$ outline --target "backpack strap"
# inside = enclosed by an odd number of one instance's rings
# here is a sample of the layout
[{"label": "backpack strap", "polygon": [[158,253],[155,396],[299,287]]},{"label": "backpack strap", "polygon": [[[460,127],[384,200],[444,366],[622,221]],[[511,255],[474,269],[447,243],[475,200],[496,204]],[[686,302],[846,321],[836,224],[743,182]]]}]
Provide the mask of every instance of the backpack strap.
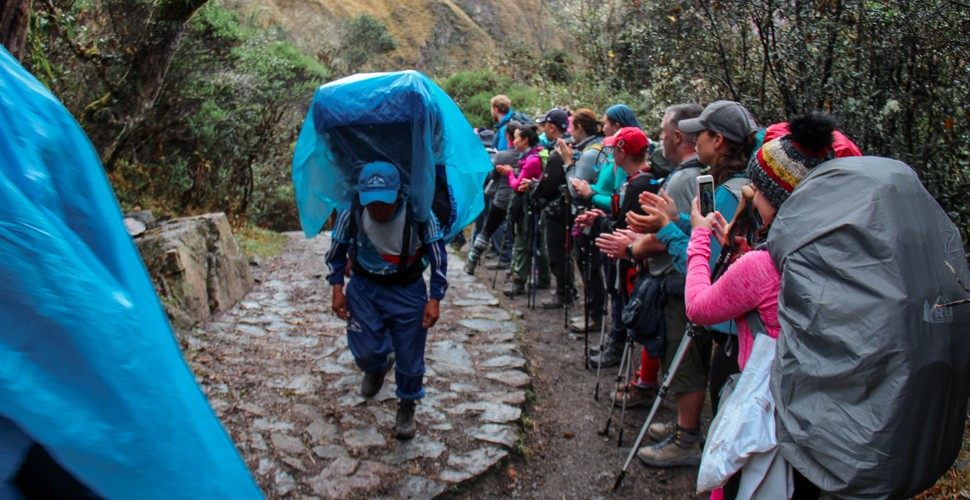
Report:
[{"label": "backpack strap", "polygon": [[401,253],[399,257],[397,272],[399,276],[404,274],[408,267],[407,261],[410,255],[410,250],[412,234],[412,220],[411,211],[409,206],[405,206],[405,221],[402,242]]},{"label": "backpack strap", "polygon": [[[403,276],[409,269],[408,261],[410,257],[410,250],[414,223],[411,212],[410,206],[404,206],[405,222],[403,231],[401,252],[396,273],[399,276]],[[350,232],[354,239],[355,253],[359,253],[359,229],[362,225],[362,212],[364,208],[359,202],[359,198],[355,196],[351,203]]]},{"label": "backpack strap", "polygon": [[736,200],[741,200],[742,196],[742,187],[750,182],[748,178],[744,176],[736,176],[729,179],[721,185],[729,190]]},{"label": "backpack strap", "polygon": [[753,337],[762,334],[767,334],[766,328],[759,315],[757,309],[749,311],[746,315],[746,319],[750,330]]}]

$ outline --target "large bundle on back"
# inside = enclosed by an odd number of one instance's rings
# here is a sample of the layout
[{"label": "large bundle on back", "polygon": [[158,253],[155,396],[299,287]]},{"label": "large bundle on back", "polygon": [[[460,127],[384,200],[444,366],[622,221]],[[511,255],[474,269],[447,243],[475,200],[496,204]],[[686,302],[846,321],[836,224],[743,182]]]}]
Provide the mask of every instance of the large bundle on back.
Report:
[{"label": "large bundle on back", "polygon": [[415,71],[391,73],[359,74],[322,85],[316,92],[298,141],[293,161],[293,177],[302,227],[308,238],[318,233],[334,209],[345,207],[356,193],[356,180],[363,163],[383,160],[397,166],[416,221],[425,221],[433,207],[446,240],[450,240],[483,210],[482,188],[485,177],[492,169],[489,158],[472,128],[451,99],[427,77]]},{"label": "large bundle on back", "polygon": [[970,304],[945,306],[969,298],[970,275],[959,232],[906,164],[885,158],[861,157],[832,160],[811,171],[782,206],[774,220],[768,242],[770,252],[783,277],[778,313],[782,328],[772,375],[772,392],[778,408],[778,435],[783,456],[801,473],[824,490],[846,497],[875,498],[910,496],[930,486],[952,464],[961,446],[970,380]]}]

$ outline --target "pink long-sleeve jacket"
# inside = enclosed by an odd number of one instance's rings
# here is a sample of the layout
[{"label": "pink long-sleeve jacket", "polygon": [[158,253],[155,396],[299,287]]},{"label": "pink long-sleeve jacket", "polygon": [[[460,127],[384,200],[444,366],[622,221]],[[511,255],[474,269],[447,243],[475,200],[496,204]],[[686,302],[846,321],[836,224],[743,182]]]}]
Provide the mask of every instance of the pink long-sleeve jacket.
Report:
[{"label": "pink long-sleeve jacket", "polygon": [[512,170],[508,175],[509,184],[513,191],[517,191],[521,180],[526,179],[535,179],[541,176],[542,172],[542,161],[538,154],[539,148],[533,148],[524,155],[519,161],[520,172],[517,178]]},{"label": "pink long-sleeve jacket", "polygon": [[711,325],[734,319],[738,329],[740,347],[738,361],[742,371],[750,355],[754,340],[747,322],[746,315],[749,311],[757,310],[768,334],[776,339],[780,331],[778,316],[778,297],[780,290],[780,276],[767,250],[752,250],[736,260],[715,283],[711,284],[711,271],[709,266],[711,229],[695,228],[692,232],[688,250],[688,270],[685,293],[686,310],[688,319],[698,325]]}]

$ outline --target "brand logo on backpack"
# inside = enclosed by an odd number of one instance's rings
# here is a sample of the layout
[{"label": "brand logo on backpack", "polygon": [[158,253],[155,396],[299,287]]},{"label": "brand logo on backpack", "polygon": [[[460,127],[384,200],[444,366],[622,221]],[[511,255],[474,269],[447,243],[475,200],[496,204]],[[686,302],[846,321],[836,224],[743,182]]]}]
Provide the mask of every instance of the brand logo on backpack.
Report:
[{"label": "brand logo on backpack", "polygon": [[[938,324],[953,323],[953,313],[952,308],[946,307],[936,307],[931,303],[924,301],[923,316],[923,321],[930,323]],[[949,303],[947,299],[941,296],[936,299],[936,304],[944,304]]]}]

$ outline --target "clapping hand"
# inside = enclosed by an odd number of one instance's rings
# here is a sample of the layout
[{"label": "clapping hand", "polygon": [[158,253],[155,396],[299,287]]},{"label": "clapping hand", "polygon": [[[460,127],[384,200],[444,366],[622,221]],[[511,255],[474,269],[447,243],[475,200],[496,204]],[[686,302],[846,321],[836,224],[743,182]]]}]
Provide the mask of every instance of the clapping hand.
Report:
[{"label": "clapping hand", "polygon": [[677,211],[675,202],[661,190],[659,195],[648,192],[644,192],[640,194],[638,200],[641,204],[641,208],[645,214],[641,215],[631,211],[627,213],[626,218],[627,225],[636,231],[643,234],[655,233],[670,223],[671,220],[677,220],[670,215],[672,211],[675,215]]},{"label": "clapping hand", "polygon": [[571,178],[570,181],[572,185],[574,192],[580,197],[584,199],[590,198],[593,194],[592,189],[588,182],[582,179],[576,178]]},{"label": "clapping hand", "polygon": [[625,256],[627,246],[634,242],[640,236],[636,232],[626,229],[621,229],[611,233],[605,233],[599,236],[595,241],[595,243],[602,253],[606,254],[609,258],[621,258]]},{"label": "clapping hand", "polygon": [[587,227],[592,225],[598,217],[606,216],[602,210],[598,209],[591,209],[582,214],[576,217],[575,223],[581,227]]}]

